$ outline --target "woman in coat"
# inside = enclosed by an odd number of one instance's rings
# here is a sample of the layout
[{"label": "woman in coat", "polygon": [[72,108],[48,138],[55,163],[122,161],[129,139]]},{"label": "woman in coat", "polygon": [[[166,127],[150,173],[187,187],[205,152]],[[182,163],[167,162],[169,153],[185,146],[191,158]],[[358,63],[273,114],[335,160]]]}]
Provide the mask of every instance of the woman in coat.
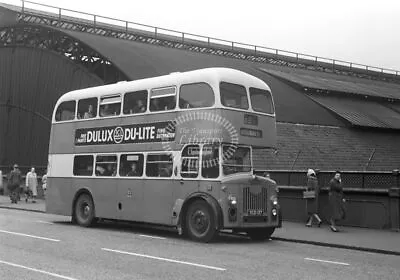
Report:
[{"label": "woman in coat", "polygon": [[28,198],[30,193],[32,194],[33,200],[32,198],[32,203],[36,203],[35,199],[37,195],[37,187],[38,183],[37,179],[37,175],[34,167],[32,167],[30,172],[27,173],[26,178],[26,186],[27,188],[26,197],[25,201],[28,202]]},{"label": "woman in coat", "polygon": [[344,201],[345,201],[343,197],[343,190],[341,180],[341,175],[339,171],[338,170],[335,174],[334,178],[332,178],[329,184],[329,199],[331,211],[330,227],[333,232],[338,232],[338,229],[336,227],[336,222],[343,219],[345,216]]},{"label": "woman in coat", "polygon": [[318,182],[315,171],[312,169],[308,169],[307,174],[307,190],[310,191],[315,191],[315,197],[313,198],[308,198],[306,201],[307,210],[308,218],[306,225],[307,227],[311,227],[314,217],[317,221],[319,226],[321,225],[322,221],[318,214],[319,204],[319,187]]}]

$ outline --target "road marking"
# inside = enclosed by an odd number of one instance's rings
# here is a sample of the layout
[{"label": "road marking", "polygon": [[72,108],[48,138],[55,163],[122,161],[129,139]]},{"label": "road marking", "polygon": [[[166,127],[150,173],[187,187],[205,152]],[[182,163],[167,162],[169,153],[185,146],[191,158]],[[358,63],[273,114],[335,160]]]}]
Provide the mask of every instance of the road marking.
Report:
[{"label": "road marking", "polygon": [[14,232],[2,230],[0,230],[1,233],[5,233],[10,234],[21,236],[34,238],[39,239],[50,241],[56,242],[60,242],[60,240],[56,239],[49,238],[38,236],[26,234]]},{"label": "road marking", "polygon": [[135,256],[152,259],[164,261],[181,264],[184,264],[198,267],[210,269],[221,271],[226,271],[226,269],[212,266],[205,265],[194,263],[176,260],[147,255],[129,252],[117,250],[102,248],[102,250],[111,252],[129,255]]},{"label": "road marking", "polygon": [[317,259],[309,258],[305,258],[305,260],[320,262],[335,264],[348,266],[349,265],[351,264],[340,262],[330,261]]},{"label": "road marking", "polygon": [[146,235],[142,235],[142,234],[138,236],[150,238],[157,239],[165,240],[167,238],[163,237],[156,236]]},{"label": "road marking", "polygon": [[52,224],[52,225],[55,223],[46,221],[39,221],[41,220],[35,222],[39,223],[48,224]]},{"label": "road marking", "polygon": [[40,273],[45,274],[63,279],[70,280],[78,280],[75,278],[69,277],[54,273],[49,272],[42,270],[29,267],[17,264],[4,261],[0,260],[0,263],[15,267],[21,268],[36,272]]}]

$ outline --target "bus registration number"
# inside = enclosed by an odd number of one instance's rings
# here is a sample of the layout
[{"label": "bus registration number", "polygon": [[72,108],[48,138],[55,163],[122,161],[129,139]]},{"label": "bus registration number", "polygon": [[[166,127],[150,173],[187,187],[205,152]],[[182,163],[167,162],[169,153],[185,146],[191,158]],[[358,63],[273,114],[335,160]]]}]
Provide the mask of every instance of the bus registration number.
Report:
[{"label": "bus registration number", "polygon": [[248,210],[248,215],[255,216],[260,216],[264,214],[263,210]]}]

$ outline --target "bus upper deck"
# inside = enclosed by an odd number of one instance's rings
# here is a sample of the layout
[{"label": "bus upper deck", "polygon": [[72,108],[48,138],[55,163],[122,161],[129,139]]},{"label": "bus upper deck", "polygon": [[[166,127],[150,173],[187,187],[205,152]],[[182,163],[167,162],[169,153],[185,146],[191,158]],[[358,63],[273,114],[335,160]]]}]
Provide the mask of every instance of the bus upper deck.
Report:
[{"label": "bus upper deck", "polygon": [[62,96],[57,103],[53,118],[53,133],[60,132],[72,124],[76,130],[74,144],[70,141],[64,143],[60,142],[55,148],[53,142],[50,147],[50,152],[65,153],[71,152],[75,148],[79,151],[84,151],[86,146],[97,144],[118,144],[141,143],[138,148],[149,149],[146,143],[150,143],[154,149],[162,148],[162,143],[169,142],[174,144],[215,142],[228,143],[234,142],[255,147],[268,148],[275,147],[276,140],[275,111],[272,97],[269,87],[261,80],[246,73],[237,70],[222,68],[210,68],[181,73],[174,73],[164,76],[73,91]]}]

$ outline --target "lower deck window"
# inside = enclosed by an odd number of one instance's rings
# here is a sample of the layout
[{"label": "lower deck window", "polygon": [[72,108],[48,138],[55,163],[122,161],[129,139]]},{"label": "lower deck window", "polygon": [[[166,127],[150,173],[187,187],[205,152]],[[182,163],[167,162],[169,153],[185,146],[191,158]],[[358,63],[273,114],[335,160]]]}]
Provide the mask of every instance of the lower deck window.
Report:
[{"label": "lower deck window", "polygon": [[173,166],[173,161],[172,154],[149,154],[147,157],[146,172],[146,176],[151,177],[170,177],[172,176]]},{"label": "lower deck window", "polygon": [[113,155],[98,155],[96,158],[96,170],[95,172],[96,176],[116,176],[117,170],[117,156]]},{"label": "lower deck window", "polygon": [[82,155],[80,156],[75,156],[74,158],[73,175],[76,176],[92,176],[93,174],[93,156],[89,155]]},{"label": "lower deck window", "polygon": [[138,177],[142,176],[143,172],[143,158],[144,158],[142,154],[128,154],[124,155],[121,155],[120,164],[120,168],[119,175],[122,177]]}]

